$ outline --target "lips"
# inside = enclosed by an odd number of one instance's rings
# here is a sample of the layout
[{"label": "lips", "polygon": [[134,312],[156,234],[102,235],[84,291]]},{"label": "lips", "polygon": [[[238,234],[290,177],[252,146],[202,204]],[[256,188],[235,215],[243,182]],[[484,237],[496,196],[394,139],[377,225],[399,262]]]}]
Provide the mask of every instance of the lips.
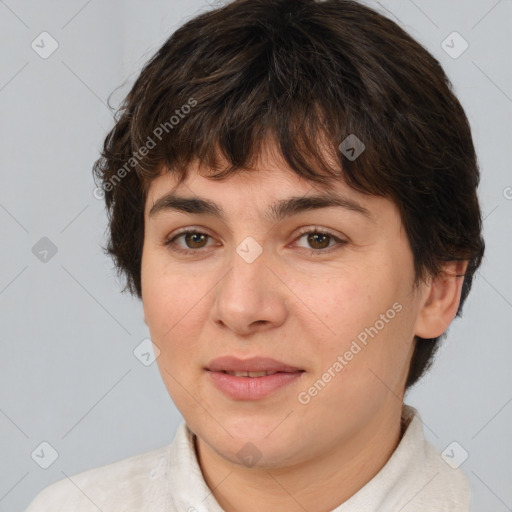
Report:
[{"label": "lips", "polygon": [[[261,357],[255,357],[243,360],[230,356],[224,356],[213,360],[209,363],[206,369],[213,372],[240,373],[256,372],[263,373],[261,372],[275,373],[279,372],[284,373],[290,373],[304,371],[301,369],[293,366],[287,365],[271,358]],[[262,375],[248,375],[253,377],[264,376]]]},{"label": "lips", "polygon": [[262,372],[254,371],[224,371],[226,374],[238,377],[261,377],[265,376],[272,375],[279,372],[271,371],[260,371]]},{"label": "lips", "polygon": [[264,398],[273,393],[299,379],[304,371],[301,369],[270,358],[256,357],[243,360],[230,356],[226,356],[215,359],[209,363],[206,369],[213,385],[225,395],[234,400],[256,400]]}]

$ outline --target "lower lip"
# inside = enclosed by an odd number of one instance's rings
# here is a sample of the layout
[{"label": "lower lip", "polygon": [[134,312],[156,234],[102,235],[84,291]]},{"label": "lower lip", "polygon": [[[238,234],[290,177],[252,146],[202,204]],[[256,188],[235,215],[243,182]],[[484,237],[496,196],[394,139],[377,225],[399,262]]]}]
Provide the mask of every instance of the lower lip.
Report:
[{"label": "lower lip", "polygon": [[279,372],[274,374],[261,377],[239,377],[216,371],[208,371],[214,385],[223,393],[233,399],[238,400],[256,400],[261,399],[288,385],[300,378],[303,372]]}]

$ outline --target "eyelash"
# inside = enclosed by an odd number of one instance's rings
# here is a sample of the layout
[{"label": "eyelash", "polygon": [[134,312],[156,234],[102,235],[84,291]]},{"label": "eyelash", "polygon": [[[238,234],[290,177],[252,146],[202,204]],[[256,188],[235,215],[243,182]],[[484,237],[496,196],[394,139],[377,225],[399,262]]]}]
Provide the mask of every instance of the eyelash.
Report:
[{"label": "eyelash", "polygon": [[[320,228],[312,228],[310,227],[300,232],[295,240],[298,240],[308,234],[318,234],[330,237],[332,239],[337,242],[337,244],[325,249],[311,249],[311,255],[321,255],[329,253],[346,244],[347,242],[337,237],[331,233]],[[171,238],[166,240],[164,243],[172,251],[187,255],[197,254],[205,250],[204,248],[198,249],[188,249],[178,248],[175,245],[175,240],[184,235],[191,234],[198,234],[207,236],[211,238],[209,234],[193,229],[187,229],[178,233]]]}]

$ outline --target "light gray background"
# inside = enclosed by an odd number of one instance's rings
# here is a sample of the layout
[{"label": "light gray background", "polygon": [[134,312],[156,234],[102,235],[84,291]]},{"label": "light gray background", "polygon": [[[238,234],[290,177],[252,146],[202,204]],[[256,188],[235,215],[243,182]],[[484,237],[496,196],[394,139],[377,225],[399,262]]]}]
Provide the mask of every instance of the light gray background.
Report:
[{"label": "light gray background", "polygon": [[[0,0],[0,139],[1,177],[0,198],[1,258],[0,262],[1,362],[0,426],[2,450],[0,480],[0,511],[22,511],[43,487],[66,476],[170,443],[181,418],[167,394],[155,364],[145,367],[132,352],[148,334],[139,301],[121,293],[110,262],[101,252],[106,221],[102,202],[94,198],[91,167],[113,118],[105,103],[108,95],[126,80],[130,85],[143,64],[180,24],[212,6],[205,0],[100,1]],[[441,451],[455,440],[470,454],[462,466],[472,483],[475,510],[499,512],[512,509],[512,432],[511,339],[512,288],[510,222],[512,210],[511,138],[511,0],[451,1],[388,0],[368,3],[394,18],[441,60],[471,121],[482,172],[480,196],[485,219],[486,257],[467,302],[463,319],[456,319],[431,373],[408,396],[408,402],[421,410],[427,436]],[[60,46],[48,59],[42,59],[30,46],[41,31],[48,31]],[[58,459],[45,471],[30,455],[45,440],[58,451]],[[469,43],[469,48],[455,60],[440,45],[455,30]],[[59,251],[44,264],[31,251],[41,237],[48,237]],[[127,85],[112,96],[115,106],[128,90]]]}]

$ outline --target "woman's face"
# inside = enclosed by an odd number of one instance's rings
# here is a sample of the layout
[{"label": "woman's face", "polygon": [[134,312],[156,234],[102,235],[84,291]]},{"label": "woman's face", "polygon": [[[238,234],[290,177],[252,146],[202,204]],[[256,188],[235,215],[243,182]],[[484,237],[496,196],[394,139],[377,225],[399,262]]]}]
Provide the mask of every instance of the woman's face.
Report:
[{"label": "woman's face", "polygon": [[161,350],[157,362],[167,389],[192,431],[212,450],[227,461],[271,467],[300,463],[330,452],[354,446],[353,440],[372,425],[376,428],[384,415],[401,408],[404,385],[412,352],[412,343],[423,298],[420,288],[414,289],[413,257],[397,208],[391,200],[357,193],[340,181],[325,189],[295,175],[282,161],[265,152],[255,171],[241,172],[219,182],[203,177],[195,166],[190,168],[187,180],[176,189],[177,178],[164,172],[150,184],[145,211],[145,233],[142,262],[142,295],[145,318],[154,344]]}]

